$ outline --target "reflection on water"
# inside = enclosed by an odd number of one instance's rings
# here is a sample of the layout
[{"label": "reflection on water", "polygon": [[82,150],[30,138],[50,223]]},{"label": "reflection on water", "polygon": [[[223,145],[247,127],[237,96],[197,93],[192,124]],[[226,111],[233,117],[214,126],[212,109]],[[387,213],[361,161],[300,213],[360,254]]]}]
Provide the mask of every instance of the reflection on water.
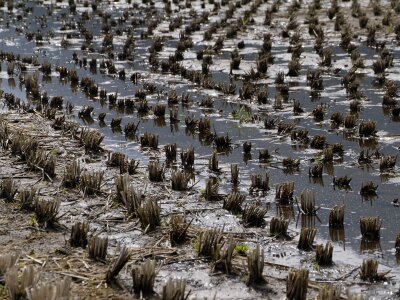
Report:
[{"label": "reflection on water", "polygon": [[[159,150],[166,144],[176,143],[179,149],[195,148],[195,164],[191,173],[199,183],[192,189],[197,193],[208,178],[207,159],[214,152],[213,137],[229,135],[233,144],[228,152],[218,154],[219,166],[223,173],[211,175],[221,186],[221,190],[229,192],[234,188],[228,180],[231,163],[237,164],[240,169],[238,190],[248,195],[251,174],[268,171],[271,190],[254,196],[264,207],[274,199],[275,186],[286,181],[295,181],[295,197],[306,187],[312,189],[316,196],[316,205],[329,209],[341,200],[346,208],[344,229],[331,229],[327,227],[329,210],[320,209],[317,216],[298,215],[293,203],[287,206],[271,205],[272,214],[296,221],[297,227],[314,227],[318,229],[318,237],[345,244],[345,231],[348,245],[357,251],[377,250],[395,262],[391,241],[400,227],[400,209],[391,205],[399,188],[398,167],[391,173],[379,173],[379,159],[371,155],[369,163],[359,163],[358,159],[361,149],[378,150],[386,155],[397,155],[400,144],[398,137],[398,123],[400,118],[392,115],[392,111],[382,107],[383,87],[373,85],[371,62],[378,53],[362,44],[357,42],[358,49],[368,63],[365,69],[357,71],[356,75],[362,93],[367,93],[368,101],[359,100],[361,107],[355,107],[356,125],[363,120],[376,120],[378,133],[375,138],[359,138],[357,125],[352,129],[331,126],[330,117],[334,112],[340,112],[345,116],[349,114],[349,102],[339,76],[328,69],[324,69],[323,84],[325,90],[315,91],[306,86],[306,67],[315,68],[315,61],[306,61],[299,78],[284,78],[288,85],[279,92],[274,84],[275,72],[286,69],[290,59],[281,43],[273,43],[272,54],[277,58],[265,78],[258,82],[262,90],[268,90],[268,97],[259,102],[239,100],[237,95],[225,95],[214,89],[205,89],[184,79],[179,75],[152,69],[148,64],[149,54],[148,49],[152,42],[152,36],[147,37],[141,33],[147,31],[147,23],[133,26],[111,28],[112,33],[118,29],[120,35],[115,35],[114,51],[109,54],[116,73],[101,69],[99,65],[106,65],[107,54],[95,52],[102,49],[101,18],[95,14],[84,25],[95,35],[92,44],[84,45],[85,41],[76,28],[67,32],[76,38],[68,40],[68,48],[61,47],[60,42],[65,37],[60,28],[67,15],[73,23],[81,22],[81,14],[69,16],[67,7],[56,7],[52,15],[47,16],[47,27],[42,29],[36,20],[47,13],[46,8],[33,2],[34,11],[26,16],[31,25],[30,32],[41,30],[45,43],[28,41],[24,35],[16,35],[15,30],[22,22],[9,22],[11,27],[0,30],[1,51],[14,52],[24,57],[34,55],[32,60],[51,63],[53,72],[45,76],[31,65],[25,70],[16,70],[10,75],[3,71],[0,80],[1,89],[6,93],[12,92],[24,101],[34,96],[25,93],[24,77],[28,74],[36,74],[40,80],[40,91],[48,93],[48,100],[55,96],[63,96],[65,110],[67,102],[71,103],[69,119],[96,129],[105,136],[104,141],[109,148],[122,152],[146,165],[148,154],[141,151],[138,138],[145,132],[152,132],[159,135]],[[306,144],[291,142],[290,134],[277,136],[277,126],[281,121],[308,130],[310,138],[318,134],[326,137],[327,144],[341,143],[344,150],[343,157],[325,165],[322,177],[308,177],[308,171],[313,161],[322,161],[321,150],[310,149]],[[243,51],[241,73],[231,77],[225,63],[237,41],[228,40],[220,53],[212,53],[214,63],[210,69],[210,77],[225,85],[234,84],[237,92],[243,85],[243,74],[249,72],[261,46],[251,41]],[[384,219],[380,245],[359,244],[359,220],[361,216],[378,216]],[[78,82],[60,76],[55,70],[55,65],[76,71],[79,78],[88,77],[95,81],[101,95],[93,96],[83,90]],[[193,19],[189,14],[183,21],[183,27],[173,32],[164,33],[157,28],[155,32],[164,38],[165,48],[158,54],[160,60],[168,60],[179,40],[179,30],[188,25]],[[201,38],[195,41],[195,47],[184,52],[181,63],[190,70],[201,70],[201,61],[196,61],[196,49],[204,49],[209,43]],[[175,89],[181,105],[168,108],[170,117],[155,117],[150,109],[159,103],[168,107],[168,95]],[[211,134],[205,134],[185,125],[184,116],[192,115],[197,120],[208,117],[211,121]],[[134,59],[130,62],[119,56],[123,52],[128,30],[135,40]],[[400,49],[390,41],[386,41],[389,51],[394,53],[396,67],[387,69],[387,77],[398,81],[398,60]],[[379,182],[378,195],[373,197],[361,197],[359,193],[362,183],[368,181]],[[340,74],[344,76],[348,55],[340,47],[332,45]],[[352,179],[351,188],[332,185],[333,176],[341,177],[346,175]],[[301,160],[299,169],[282,169],[282,160],[288,157]],[[310,114],[317,105],[323,105],[325,112],[323,122],[316,123]],[[124,11],[120,2],[115,2],[109,12],[112,18],[118,21]],[[123,127],[130,123],[139,123],[139,127],[133,136],[126,136]],[[240,112],[242,107],[243,115],[249,115],[252,123],[241,122],[232,116],[233,111]],[[133,24],[134,18],[145,18],[141,10],[133,10],[126,20],[127,24]],[[77,113],[85,106],[93,106],[93,115],[77,118]],[[199,104],[208,97],[212,97],[213,109],[200,108]],[[292,107],[294,100],[299,102],[304,112],[294,116]],[[145,91],[148,109],[137,99],[140,91]],[[274,98],[278,93],[283,109],[276,110],[273,106]],[[252,146],[250,153],[243,153],[242,145],[246,141],[251,142]],[[112,118],[122,118],[121,126],[110,128]],[[255,22],[254,32],[265,33],[266,27]],[[259,150],[267,150],[270,157],[259,160]],[[165,153],[160,150],[158,158],[161,162],[165,162]],[[42,93],[42,103],[32,102],[32,108],[47,101]],[[104,121],[98,119],[99,113],[107,113]],[[1,62],[2,70],[7,70],[9,63]],[[123,70],[126,74],[126,80],[117,73]],[[201,37],[205,33],[202,27],[199,33]],[[13,18],[11,14],[3,17]],[[91,63],[92,58],[98,61]]]},{"label": "reflection on water", "polygon": [[360,246],[360,252],[361,254],[366,253],[378,253],[383,256],[381,245],[379,240],[372,240],[361,239]]}]

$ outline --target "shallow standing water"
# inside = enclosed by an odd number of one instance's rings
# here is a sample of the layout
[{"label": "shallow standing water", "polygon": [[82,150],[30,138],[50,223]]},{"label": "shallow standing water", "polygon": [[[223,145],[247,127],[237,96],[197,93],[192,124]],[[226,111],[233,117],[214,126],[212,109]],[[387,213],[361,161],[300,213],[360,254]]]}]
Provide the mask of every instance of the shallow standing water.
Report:
[{"label": "shallow standing water", "polygon": [[[52,66],[52,74],[47,77],[30,65],[25,72],[16,67],[13,75],[6,74],[10,62],[3,61],[1,65],[1,89],[6,93],[11,92],[24,101],[29,102],[22,81],[25,73],[35,73],[39,76],[40,88],[50,96],[63,96],[64,107],[68,101],[74,106],[69,118],[98,130],[105,136],[104,142],[110,149],[125,153],[132,158],[139,159],[143,168],[153,158],[142,151],[138,139],[145,131],[159,134],[159,160],[164,161],[163,145],[176,142],[179,152],[191,146],[195,147],[195,181],[200,180],[194,188],[200,190],[209,176],[218,177],[221,184],[221,191],[226,194],[230,192],[230,164],[235,163],[240,167],[240,190],[248,195],[251,174],[268,172],[271,190],[264,195],[249,195],[247,201],[258,200],[264,205],[271,204],[268,218],[277,214],[275,202],[275,185],[287,181],[295,181],[295,197],[305,188],[313,189],[317,206],[321,207],[316,216],[306,221],[294,205],[294,214],[289,227],[299,229],[306,222],[318,229],[317,239],[333,240],[335,247],[343,248],[344,261],[353,259],[355,253],[358,258],[375,257],[384,265],[393,268],[394,275],[398,277],[399,268],[394,249],[394,242],[400,227],[400,207],[393,206],[392,201],[399,196],[399,167],[383,175],[379,169],[379,159],[368,165],[360,165],[357,160],[361,150],[376,151],[388,155],[397,155],[400,147],[399,121],[381,106],[384,88],[375,86],[372,64],[379,54],[365,43],[365,28],[355,41],[366,66],[357,70],[363,95],[362,108],[356,113],[359,120],[374,120],[378,123],[376,137],[363,139],[342,129],[332,129],[330,119],[333,112],[349,113],[349,101],[340,80],[351,66],[350,56],[340,46],[340,33],[333,31],[333,24],[323,12],[319,21],[325,23],[325,44],[333,50],[333,67],[323,67],[323,88],[318,98],[312,99],[306,82],[307,70],[318,68],[319,58],[314,49],[314,41],[303,22],[307,2],[303,2],[304,8],[297,14],[303,41],[302,66],[299,77],[285,77],[290,87],[289,100],[283,102],[283,108],[277,111],[273,107],[276,91],[274,82],[277,71],[287,72],[291,54],[286,52],[290,40],[281,37],[281,30],[288,24],[284,12],[290,3],[283,3],[273,20],[273,27],[263,25],[265,11],[272,3],[262,3],[252,16],[254,23],[245,24],[234,39],[225,39],[222,49],[212,55],[213,63],[210,67],[210,78],[223,84],[236,83],[236,95],[225,95],[215,89],[205,89],[177,75],[152,68],[148,63],[149,49],[155,36],[163,37],[164,48],[158,53],[159,62],[165,60],[176,51],[180,32],[195,18],[188,14],[190,9],[171,4],[174,12],[169,16],[164,14],[162,2],[157,2],[151,10],[148,5],[137,2],[134,6],[126,2],[99,3],[99,10],[110,15],[108,21],[93,13],[84,27],[94,35],[90,45],[94,51],[80,50],[84,41],[78,29],[84,12],[92,13],[92,8],[78,4],[76,14],[70,15],[68,2],[45,2],[41,5],[27,3],[24,8],[16,6],[11,14],[4,6],[1,11],[0,50],[25,57],[33,56],[40,63],[49,62]],[[60,79],[55,66],[64,66],[68,69],[76,69],[80,79],[87,75],[96,82],[100,90],[118,94],[118,99],[135,98],[135,93],[149,83],[157,86],[157,92],[146,96],[150,107],[160,103],[167,105],[165,121],[150,114],[143,116],[134,109],[131,113],[96,97],[88,97],[78,86],[74,86],[66,79]],[[344,148],[343,158],[325,166],[322,179],[316,181],[307,174],[313,159],[320,156],[321,151],[293,143],[289,135],[278,135],[276,129],[265,129],[263,120],[268,115],[308,130],[310,138],[317,134],[326,136],[328,144],[342,143]],[[245,74],[256,67],[255,60],[262,45],[262,36],[271,32],[273,41],[271,53],[275,58],[264,77],[254,82],[261,88],[269,91],[268,104],[260,104],[255,100],[241,100],[237,95]],[[196,119],[207,116],[211,119],[212,129],[219,136],[229,134],[233,144],[230,152],[218,154],[222,174],[214,174],[207,171],[208,159],[214,150],[213,145],[201,142],[198,132],[187,131],[184,118],[192,113]],[[204,40],[204,33],[212,23],[219,21],[229,7],[221,6],[219,14],[210,14],[207,22],[191,35],[193,47],[184,51],[182,65],[189,70],[201,70],[201,60],[196,60],[196,52],[206,46],[213,45],[218,37],[225,35],[226,27],[218,28],[211,41]],[[112,61],[118,71],[125,68],[126,80],[119,79],[117,74],[110,74],[100,68],[100,61],[108,60],[107,53],[101,53],[105,23],[109,24],[114,36],[113,41],[115,57]],[[383,220],[380,243],[365,244],[361,238],[359,221],[361,216],[379,216]],[[378,41],[385,40],[386,46],[393,55],[393,67],[387,69],[387,78],[399,83],[400,50],[392,35],[377,35]],[[344,232],[330,231],[328,225],[329,208],[341,203],[346,205]],[[122,129],[129,122],[140,122],[136,138],[127,139],[122,131],[114,131],[110,126],[111,118],[122,117]],[[118,59],[117,54],[122,52],[129,29],[135,40],[133,61]],[[178,105],[168,106],[168,94],[175,89],[178,95],[189,92],[192,101],[188,106]],[[239,70],[235,70],[229,75],[230,54],[241,40],[246,46],[238,51],[242,58]],[[366,199],[359,194],[362,182],[372,181],[379,185],[377,196]],[[282,166],[282,159],[287,157],[299,158],[301,162],[300,168],[292,173],[285,172]],[[258,115],[254,122],[241,122],[231,114],[235,110],[240,110],[244,105],[252,115]],[[339,189],[333,185],[333,178],[345,175],[352,178],[350,190]],[[72,60],[75,52],[78,60],[97,58],[97,70],[93,71]],[[78,119],[78,112],[87,104],[95,108],[91,120]],[[316,122],[310,112],[319,104],[325,107],[324,121]],[[273,157],[268,163],[259,163],[258,151],[267,148]],[[183,17],[183,25],[169,32],[168,25],[175,15]],[[206,109],[198,106],[202,99],[209,96],[215,101],[212,109]],[[242,147],[243,141],[252,141],[251,157],[245,157]],[[299,101],[305,112],[297,116],[293,115],[293,100]],[[235,23],[249,4],[244,4],[227,22]],[[150,21],[159,21],[151,36],[143,36]],[[177,110],[180,122],[171,125],[168,116],[172,110]],[[37,36],[40,31],[43,37],[42,43],[27,39],[26,34],[31,33]],[[200,14],[202,1],[194,1],[191,8]],[[97,117],[102,112],[107,113],[105,125],[99,124]],[[138,83],[133,83],[129,78],[135,73],[141,74]],[[205,3],[204,11],[213,11],[214,5]],[[343,7],[351,6],[349,2],[342,2]],[[359,1],[364,9],[369,4]],[[390,6],[386,1],[381,1],[382,6]],[[202,225],[212,226],[212,221]],[[322,7],[330,5],[323,1]]]}]

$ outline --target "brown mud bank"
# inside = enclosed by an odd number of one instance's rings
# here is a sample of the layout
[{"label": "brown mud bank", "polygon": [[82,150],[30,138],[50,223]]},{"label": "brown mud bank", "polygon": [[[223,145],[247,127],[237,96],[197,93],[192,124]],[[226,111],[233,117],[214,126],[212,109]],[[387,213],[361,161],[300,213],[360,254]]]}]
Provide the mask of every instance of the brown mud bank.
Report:
[{"label": "brown mud bank", "polygon": [[[104,150],[96,133],[68,122],[49,121],[33,110],[25,110],[3,112],[0,125],[1,197],[0,205],[1,265],[1,297],[7,298],[7,290],[23,292],[22,285],[30,291],[64,292],[72,298],[94,298],[133,299],[145,294],[144,298],[185,299],[173,296],[186,286],[185,296],[190,291],[189,298],[228,299],[286,298],[288,280],[292,295],[305,292],[310,298],[330,288],[333,293],[376,293],[376,289],[385,297],[392,295],[396,285],[388,276],[386,284],[380,281],[382,273],[376,273],[375,261],[369,261],[351,260],[347,252],[344,261],[340,258],[343,252],[337,249],[333,252],[330,245],[313,247],[314,237],[312,232],[299,232],[278,219],[269,220],[269,229],[248,228],[234,223],[218,226],[218,218],[229,213],[221,207],[235,207],[231,196],[221,196],[225,200],[207,203],[189,188],[184,191],[174,191],[168,181],[150,182],[149,170],[141,165]],[[10,287],[10,280],[20,275],[18,287]],[[23,278],[28,271],[34,274],[27,284]],[[195,224],[206,223],[205,218],[214,229],[208,229]],[[248,219],[255,222],[259,217],[255,212]],[[379,266],[379,272],[386,272],[387,268]],[[167,298],[168,291],[174,295]],[[173,277],[176,283],[168,282]]]}]

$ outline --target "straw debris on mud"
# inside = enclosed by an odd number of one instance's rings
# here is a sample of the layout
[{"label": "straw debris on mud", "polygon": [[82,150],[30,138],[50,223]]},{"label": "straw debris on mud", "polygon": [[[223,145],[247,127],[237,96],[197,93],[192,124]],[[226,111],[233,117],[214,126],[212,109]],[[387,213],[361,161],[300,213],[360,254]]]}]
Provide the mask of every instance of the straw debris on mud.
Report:
[{"label": "straw debris on mud", "polygon": [[[1,11],[1,36],[0,145],[0,240],[0,298],[67,298],[126,299],[140,297],[170,299],[271,299],[340,298],[354,287],[370,297],[380,298],[398,291],[399,273],[395,258],[399,251],[397,210],[399,200],[393,193],[398,185],[397,153],[399,149],[397,126],[399,121],[398,48],[400,33],[398,1],[284,1],[245,0],[241,1],[114,1],[72,1],[51,2],[7,1]],[[354,266],[373,252],[376,259]],[[360,218],[361,234],[353,228]],[[391,266],[393,278],[384,276]],[[378,282],[385,278],[391,282],[387,286]],[[330,209],[339,198],[344,202]],[[377,274],[378,260],[383,270]],[[295,216],[295,201],[300,213]],[[336,263],[332,264],[333,245]],[[305,252],[315,248],[315,255]],[[342,286],[324,283],[341,282]]]}]

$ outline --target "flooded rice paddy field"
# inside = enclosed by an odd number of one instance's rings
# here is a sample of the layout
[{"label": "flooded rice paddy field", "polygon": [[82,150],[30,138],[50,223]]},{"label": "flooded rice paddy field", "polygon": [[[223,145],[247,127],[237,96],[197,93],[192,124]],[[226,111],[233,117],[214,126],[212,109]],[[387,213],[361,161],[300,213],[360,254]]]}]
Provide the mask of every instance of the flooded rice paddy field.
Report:
[{"label": "flooded rice paddy field", "polygon": [[[309,268],[313,280],[339,278],[362,263],[365,258],[376,258],[383,270],[391,269],[389,283],[380,283],[377,290],[369,289],[367,297],[392,297],[399,287],[400,270],[395,245],[400,226],[399,187],[400,181],[398,163],[385,168],[384,163],[389,156],[396,160],[400,148],[398,96],[400,53],[399,1],[220,1],[139,2],[13,2],[13,7],[1,9],[1,89],[40,112],[49,104],[65,114],[66,119],[97,130],[104,136],[105,148],[139,161],[140,172],[147,175],[147,166],[151,160],[166,164],[165,185],[169,187],[173,169],[185,169],[191,176],[188,191],[178,192],[148,187],[147,193],[164,193],[168,200],[161,200],[162,216],[184,211],[197,228],[224,228],[224,232],[251,234],[251,248],[257,240],[265,251],[266,261],[280,265]],[[267,209],[262,226],[244,226],[241,216],[222,209],[222,202],[205,201],[203,196],[210,177],[219,183],[219,193],[227,196],[233,189],[247,196],[243,206],[254,202]],[[297,250],[298,236],[302,227],[317,228],[315,243],[333,242],[333,270],[320,270],[313,262],[313,253]],[[278,241],[269,235],[270,220],[279,215],[289,220],[289,233],[294,241]],[[370,241],[361,235],[360,217],[381,218],[380,238]],[[316,214],[308,215],[299,211],[300,195],[304,189],[310,189],[315,197]],[[337,229],[329,227],[329,215],[334,205],[345,205],[344,227]],[[108,236],[116,242],[137,247],[141,243],[127,233],[114,232]],[[294,182],[294,192],[287,202],[277,197],[276,187],[285,182]],[[146,132],[158,135],[158,149],[143,148],[140,141]],[[184,168],[179,154],[194,146],[195,158],[192,168]],[[270,188],[252,187],[251,175],[268,175]],[[175,161],[167,161],[164,147],[176,143],[178,154]],[[230,279],[222,290],[241,294],[240,282]],[[40,95],[27,92],[27,79],[38,82]],[[231,165],[239,166],[239,185],[231,182]],[[209,161],[215,151],[219,162],[219,171],[209,169]],[[378,186],[375,192],[362,192],[362,187],[370,182]],[[197,125],[199,120],[209,120],[210,128],[204,131]],[[179,278],[183,272],[168,269],[161,271]],[[349,185],[341,186],[336,182],[345,176],[351,179]],[[134,134],[126,134],[126,125],[138,125]],[[246,291],[243,299],[261,297]],[[197,286],[198,296],[211,296]],[[244,151],[243,143],[251,143],[250,152]],[[259,157],[266,149],[269,155],[265,160]],[[62,104],[57,104],[53,97],[62,96]],[[111,126],[118,118],[122,118],[120,126]],[[355,284],[357,292],[369,288]],[[9,112],[5,102],[2,113]]]}]

